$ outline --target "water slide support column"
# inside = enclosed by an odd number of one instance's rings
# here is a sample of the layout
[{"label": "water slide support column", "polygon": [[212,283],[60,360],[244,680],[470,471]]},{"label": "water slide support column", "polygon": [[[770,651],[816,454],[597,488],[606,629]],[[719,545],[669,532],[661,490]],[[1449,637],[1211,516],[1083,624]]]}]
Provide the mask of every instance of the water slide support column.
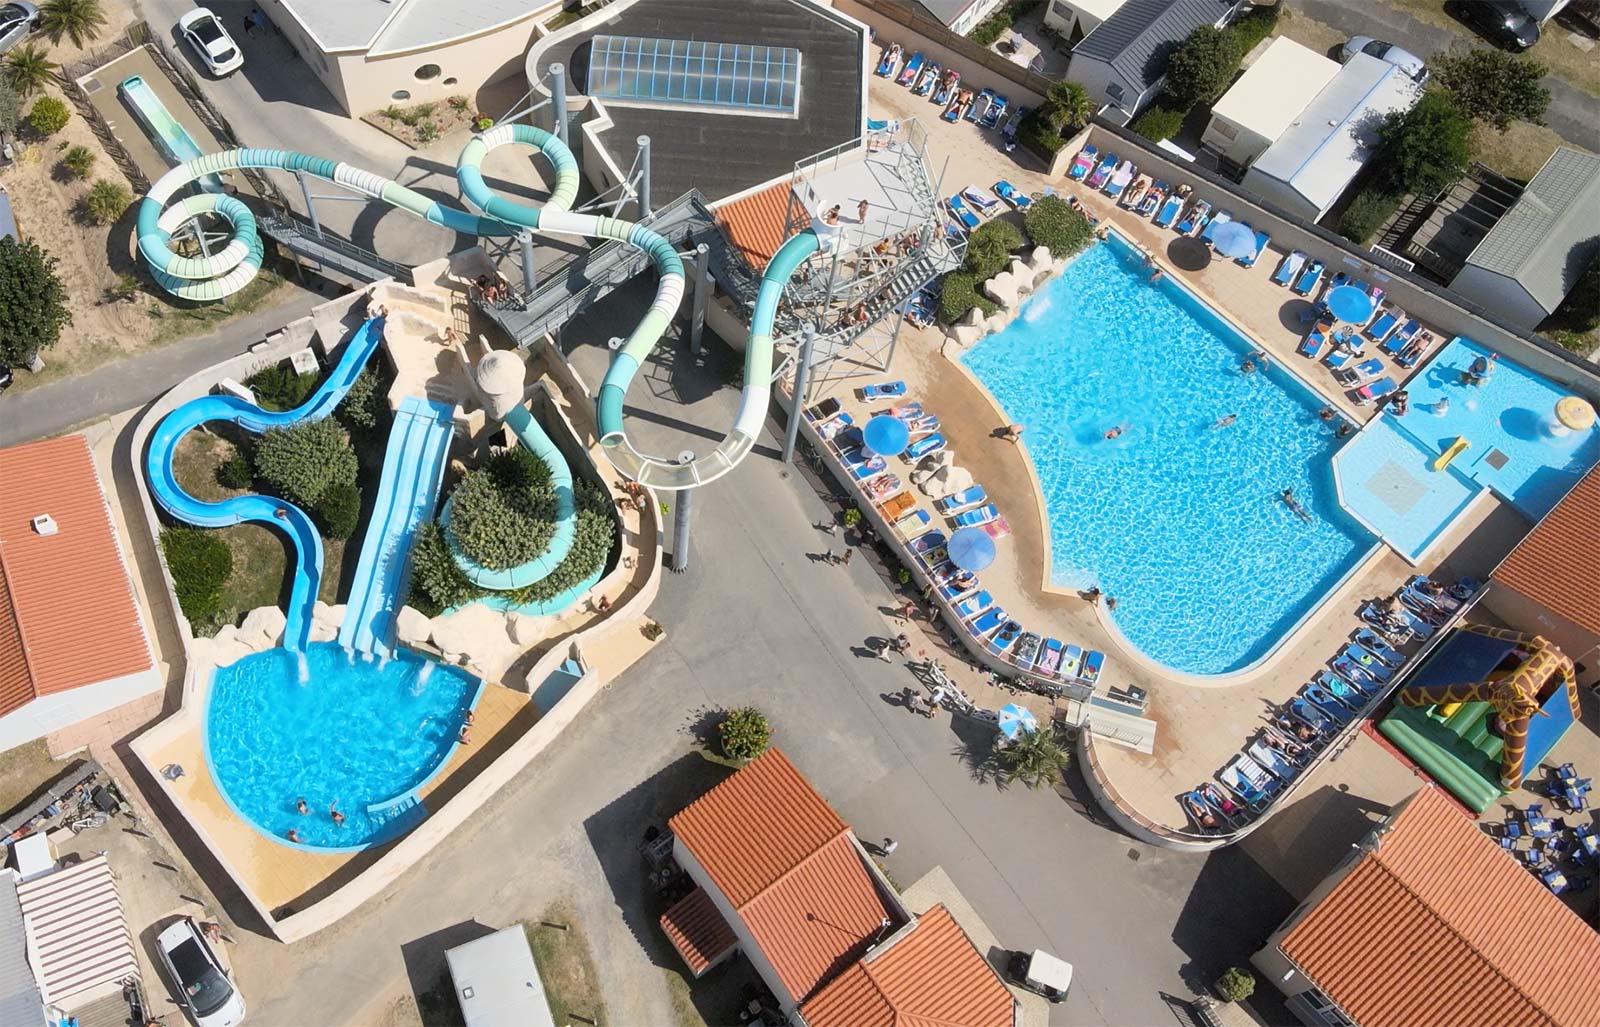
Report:
[{"label": "water slide support column", "polygon": [[530,295],[534,292],[537,284],[537,271],[532,232],[528,229],[522,229],[517,236],[521,249],[523,281],[525,292]]},{"label": "water slide support column", "polygon": [[[672,570],[678,574],[688,570],[690,563],[690,554],[693,498],[698,489],[685,489],[677,492],[674,499],[673,516],[673,533]],[[694,456],[693,451],[685,451],[679,454],[678,461],[681,465],[693,462]]]},{"label": "water slide support column", "polygon": [[695,355],[701,354],[707,297],[707,290],[709,266],[709,245],[702,243],[696,246],[695,276],[691,323],[690,343],[691,353]]},{"label": "water slide support column", "polygon": [[558,140],[563,144],[568,144],[568,123],[565,69],[563,63],[554,63],[549,66],[549,80],[551,91],[553,130]]},{"label": "water slide support column", "polygon": [[651,199],[651,179],[650,136],[641,134],[636,140],[639,157],[639,174],[640,178],[638,192],[639,219],[642,221],[650,217],[652,212]]},{"label": "water slide support column", "polygon": [[321,238],[323,233],[316,210],[314,197],[311,191],[308,178],[304,170],[296,169],[295,174],[303,193],[310,222],[317,237]]},{"label": "water slide support column", "polygon": [[816,330],[813,324],[808,323],[803,326],[797,357],[793,392],[787,422],[781,461],[791,465],[794,461],[798,430],[804,407]]}]

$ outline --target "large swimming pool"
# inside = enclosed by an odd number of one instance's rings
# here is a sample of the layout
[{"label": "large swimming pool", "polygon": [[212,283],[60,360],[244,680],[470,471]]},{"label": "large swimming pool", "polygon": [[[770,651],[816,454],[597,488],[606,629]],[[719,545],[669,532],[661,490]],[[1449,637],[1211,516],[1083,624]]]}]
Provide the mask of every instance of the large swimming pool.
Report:
[{"label": "large swimming pool", "polygon": [[[1242,669],[1266,655],[1368,552],[1376,540],[1339,507],[1329,464],[1338,442],[1318,414],[1323,404],[1309,389],[1280,368],[1246,375],[1240,369],[1251,344],[1170,279],[1151,285],[1137,255],[1115,236],[1086,253],[1034,298],[1011,326],[974,346],[962,359],[1004,408],[1010,420],[1026,425],[1026,444],[1040,478],[1050,519],[1052,581],[1079,589],[1095,584],[1118,601],[1113,619],[1131,643],[1160,663],[1194,674],[1220,674]],[[1312,516],[1303,521],[1278,498],[1289,487]],[[1125,431],[1112,441],[1103,436],[1118,425]],[[1238,415],[1232,425],[1216,426],[1227,415]]]},{"label": "large swimming pool", "polygon": [[[216,783],[233,809],[260,831],[287,845],[287,831],[295,829],[301,845],[319,849],[356,849],[397,836],[417,822],[424,811],[409,800],[410,792],[431,778],[452,753],[466,712],[476,700],[480,682],[466,672],[404,653],[382,665],[353,658],[335,643],[318,643],[308,648],[303,669],[296,654],[276,647],[215,671],[206,722],[207,754]],[[346,818],[337,826],[328,813],[335,803]],[[310,813],[297,813],[298,799],[304,799]]]}]

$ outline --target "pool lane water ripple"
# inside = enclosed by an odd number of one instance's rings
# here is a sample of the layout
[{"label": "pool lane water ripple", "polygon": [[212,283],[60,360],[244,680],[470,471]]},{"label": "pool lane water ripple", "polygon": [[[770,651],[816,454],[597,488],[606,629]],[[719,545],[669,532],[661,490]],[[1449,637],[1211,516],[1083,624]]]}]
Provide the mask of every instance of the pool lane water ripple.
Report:
[{"label": "pool lane water ripple", "polygon": [[[962,360],[1002,405],[1011,421],[1026,425],[1026,443],[1040,478],[1051,523],[1051,578],[1058,586],[1082,588],[1094,583],[1118,601],[1114,620],[1128,639],[1150,658],[1191,674],[1217,674],[1240,670],[1264,656],[1374,546],[1374,538],[1338,505],[1329,461],[1339,442],[1318,416],[1321,401],[1281,368],[1247,375],[1239,371],[1250,344],[1170,281],[1150,285],[1137,257],[1115,240],[1094,247],[1027,304],[1022,317],[972,348]],[[1307,524],[1276,498],[1288,486],[1314,516]],[[1104,433],[1120,424],[1125,433],[1110,441]],[[1225,428],[1214,423],[1232,413],[1238,420]]]}]

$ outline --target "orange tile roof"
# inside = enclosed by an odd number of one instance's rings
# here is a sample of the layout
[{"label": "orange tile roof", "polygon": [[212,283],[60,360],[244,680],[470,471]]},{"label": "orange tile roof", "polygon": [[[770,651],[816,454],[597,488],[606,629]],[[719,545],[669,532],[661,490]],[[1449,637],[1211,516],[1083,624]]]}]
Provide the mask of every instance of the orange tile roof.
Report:
[{"label": "orange tile roof", "polygon": [[660,925],[696,978],[737,944],[737,936],[717,909],[709,894],[702,888],[697,888],[668,909],[660,919]]},{"label": "orange tile roof", "polygon": [[1379,842],[1286,934],[1279,948],[1326,995],[1363,1027],[1414,1027],[1418,1024],[1449,1024],[1453,1027],[1592,1027],[1600,1022],[1600,990],[1595,984],[1600,963],[1600,936],[1431,786],[1423,789],[1394,817]]},{"label": "orange tile roof", "polygon": [[[14,711],[35,698],[151,669],[153,661],[111,516],[86,439],[78,434],[0,450],[0,629],[0,715]],[[44,537],[33,530],[30,520],[40,514],[50,514],[59,526],[56,534]]]},{"label": "orange tile roof", "polygon": [[[758,270],[763,269],[785,240],[784,225],[790,203],[791,187],[787,179],[718,208],[716,213],[719,224],[730,241]],[[793,215],[797,222],[791,227],[797,232],[809,226],[811,219],[800,204],[795,204]]]},{"label": "orange tile roof", "polygon": [[1593,468],[1495,570],[1492,577],[1590,632],[1600,632],[1600,571],[1600,488],[1600,467]]},{"label": "orange tile roof", "polygon": [[1014,998],[944,906],[940,905],[923,914],[910,932],[858,962],[820,989],[800,1010],[809,1027],[916,1027],[920,1025],[948,1025],[952,1027],[1012,1027]]}]

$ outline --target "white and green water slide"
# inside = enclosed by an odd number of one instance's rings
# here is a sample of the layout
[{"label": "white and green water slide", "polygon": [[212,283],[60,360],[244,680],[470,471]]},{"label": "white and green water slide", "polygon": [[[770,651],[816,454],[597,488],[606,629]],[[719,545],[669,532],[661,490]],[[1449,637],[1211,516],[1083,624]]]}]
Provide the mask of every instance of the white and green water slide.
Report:
[{"label": "white and green water slide", "polygon": [[[246,168],[299,172],[330,181],[451,230],[486,237],[513,235],[525,228],[542,233],[613,240],[637,247],[649,256],[659,276],[655,298],[611,362],[597,399],[597,423],[609,460],[624,474],[655,489],[679,490],[706,484],[733,469],[753,447],[769,406],[774,347],[773,324],[784,287],[797,268],[821,247],[818,237],[809,230],[790,238],[768,264],[758,291],[745,358],[744,388],[733,428],[710,455],[684,463],[643,454],[628,440],[623,421],[625,396],[639,368],[667,330],[681,302],[686,282],[682,263],[669,241],[648,227],[616,218],[570,211],[579,189],[579,168],[569,148],[552,134],[531,125],[513,124],[494,127],[470,139],[457,160],[457,177],[463,197],[482,214],[447,206],[391,180],[344,163],[283,150],[235,149],[207,155],[178,164],[157,181],[140,204],[137,223],[138,247],[158,284],[180,298],[201,301],[220,300],[244,287],[258,272],[264,253],[253,214],[243,202],[231,196],[208,193],[175,199],[184,186],[210,175]],[[539,208],[494,193],[483,180],[480,164],[491,150],[513,144],[537,147],[554,166],[555,183],[549,200]],[[171,234],[193,217],[212,212],[232,225],[229,243],[210,256],[184,257],[171,249]]]}]

